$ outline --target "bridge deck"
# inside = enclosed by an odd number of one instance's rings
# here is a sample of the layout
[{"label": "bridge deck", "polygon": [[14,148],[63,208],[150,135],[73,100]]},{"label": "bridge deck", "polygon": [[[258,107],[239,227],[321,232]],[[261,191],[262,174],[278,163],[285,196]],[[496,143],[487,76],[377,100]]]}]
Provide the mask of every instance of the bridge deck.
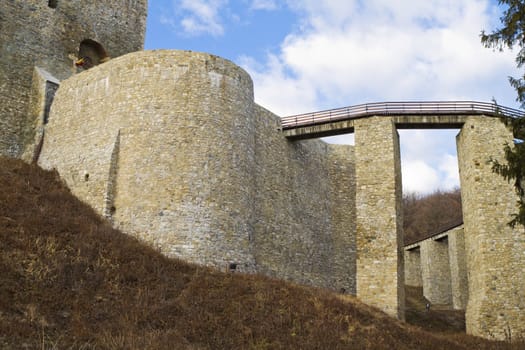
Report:
[{"label": "bridge deck", "polygon": [[301,139],[323,137],[353,132],[354,120],[374,116],[392,116],[398,128],[429,128],[433,129],[460,128],[467,116],[476,115],[501,116],[516,118],[525,116],[523,111],[498,105],[493,103],[470,101],[438,101],[434,102],[390,102],[370,103],[285,117],[281,119],[282,130],[286,137],[292,139]]}]

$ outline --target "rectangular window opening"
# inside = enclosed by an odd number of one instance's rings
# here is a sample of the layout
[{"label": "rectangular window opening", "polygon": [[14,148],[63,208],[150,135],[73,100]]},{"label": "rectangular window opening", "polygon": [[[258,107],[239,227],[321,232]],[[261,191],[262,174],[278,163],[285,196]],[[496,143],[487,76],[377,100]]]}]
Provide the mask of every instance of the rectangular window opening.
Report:
[{"label": "rectangular window opening", "polygon": [[57,8],[58,2],[58,0],[49,0],[48,3],[48,7],[53,8],[53,9]]}]

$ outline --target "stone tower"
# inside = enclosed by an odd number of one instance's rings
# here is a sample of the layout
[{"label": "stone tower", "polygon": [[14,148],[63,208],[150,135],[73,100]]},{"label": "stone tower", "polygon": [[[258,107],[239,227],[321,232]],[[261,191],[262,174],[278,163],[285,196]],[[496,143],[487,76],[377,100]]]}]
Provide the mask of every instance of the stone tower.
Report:
[{"label": "stone tower", "polygon": [[105,51],[111,58],[142,49],[144,40],[147,9],[147,0],[114,0],[110,1],[96,0],[86,1],[76,0],[4,0],[0,2],[0,154],[14,157],[31,158],[35,145],[35,134],[45,121],[50,101],[59,81],[67,78],[77,71],[74,63],[83,50]]},{"label": "stone tower", "polygon": [[[254,205],[250,202],[254,184],[253,166],[254,150],[253,93],[252,82],[249,75],[230,62],[207,54],[161,50],[138,52],[121,57],[77,75],[63,82],[54,102],[39,162],[43,167],[57,169],[76,195],[83,199],[125,232],[141,237],[159,247],[167,255],[180,257],[195,256],[195,262],[223,267],[229,262],[240,264],[245,271],[253,271],[254,263],[250,251]],[[75,96],[89,97],[75,101]],[[83,118],[70,118],[79,113]]]}]

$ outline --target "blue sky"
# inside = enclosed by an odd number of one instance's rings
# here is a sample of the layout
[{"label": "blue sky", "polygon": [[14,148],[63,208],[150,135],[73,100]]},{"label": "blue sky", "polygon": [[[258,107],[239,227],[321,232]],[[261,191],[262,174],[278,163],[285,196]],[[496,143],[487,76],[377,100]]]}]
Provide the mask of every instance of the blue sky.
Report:
[{"label": "blue sky", "polygon": [[[495,52],[482,46],[478,38],[482,29],[489,31],[499,24],[500,10],[496,2],[487,0],[294,0],[150,0],[145,49],[176,49],[208,52],[231,60],[245,69],[253,77],[256,102],[281,116],[370,102],[409,100],[469,100],[490,101],[493,97],[501,104],[516,108],[515,93],[508,83],[507,76],[517,76],[513,52]],[[449,189],[459,185],[455,147],[455,131],[401,131],[402,162],[404,191],[427,193],[437,189]],[[341,136],[327,141],[341,143],[353,143],[352,136]]]}]

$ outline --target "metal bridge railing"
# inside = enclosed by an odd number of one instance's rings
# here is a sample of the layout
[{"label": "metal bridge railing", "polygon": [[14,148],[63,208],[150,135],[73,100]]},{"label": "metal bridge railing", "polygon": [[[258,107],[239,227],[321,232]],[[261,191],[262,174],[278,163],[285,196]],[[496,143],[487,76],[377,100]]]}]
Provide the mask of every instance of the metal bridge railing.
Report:
[{"label": "metal bridge railing", "polygon": [[282,129],[290,129],[302,126],[306,126],[326,123],[334,121],[350,119],[376,115],[409,115],[432,114],[436,115],[455,114],[478,114],[501,115],[514,118],[520,118],[524,116],[524,112],[520,110],[498,105],[493,103],[470,101],[437,101],[433,102],[428,101],[424,102],[388,102],[370,103],[322,111],[289,116],[281,118]]}]

